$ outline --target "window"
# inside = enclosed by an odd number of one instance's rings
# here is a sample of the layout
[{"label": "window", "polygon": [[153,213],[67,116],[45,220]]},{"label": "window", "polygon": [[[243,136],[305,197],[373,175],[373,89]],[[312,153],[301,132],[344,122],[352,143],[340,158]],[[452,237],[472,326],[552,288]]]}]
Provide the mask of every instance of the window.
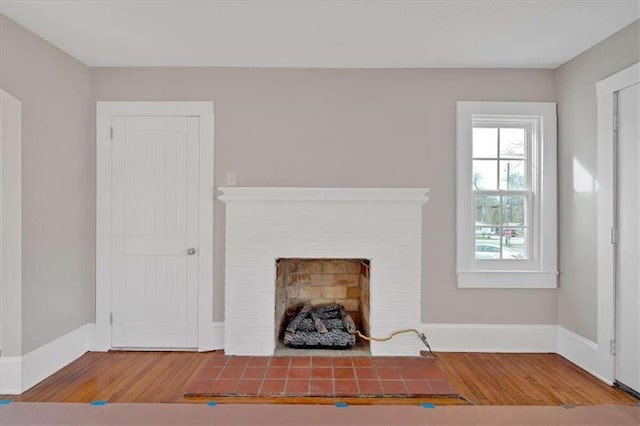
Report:
[{"label": "window", "polygon": [[472,102],[458,102],[457,109],[457,281],[459,287],[516,288],[555,288],[557,284],[557,222],[556,199],[556,120],[555,103]]},{"label": "window", "polygon": [[506,117],[500,118],[479,116],[472,118],[472,186],[475,221],[475,260],[500,260],[527,259],[530,252],[528,230],[530,226],[528,210],[532,198],[530,170],[532,169],[531,156],[528,151],[531,145],[532,127],[530,122],[510,120]]}]

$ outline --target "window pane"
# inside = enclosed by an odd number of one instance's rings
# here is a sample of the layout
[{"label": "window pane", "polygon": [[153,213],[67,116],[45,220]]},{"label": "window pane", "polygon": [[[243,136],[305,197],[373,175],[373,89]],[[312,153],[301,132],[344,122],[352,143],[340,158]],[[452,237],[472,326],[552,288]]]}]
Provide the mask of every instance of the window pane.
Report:
[{"label": "window pane", "polygon": [[525,158],[525,130],[521,128],[500,128],[500,158]]},{"label": "window pane", "polygon": [[486,227],[476,226],[475,233],[477,241],[479,239],[490,240],[494,240],[499,242],[499,227]]},{"label": "window pane", "polygon": [[498,128],[473,128],[473,137],[472,141],[473,149],[473,158],[497,158],[497,134]]},{"label": "window pane", "polygon": [[507,197],[503,197],[502,202],[502,225],[507,227],[520,226],[525,225],[526,214],[525,205],[525,196],[509,196]]},{"label": "window pane", "polygon": [[497,190],[497,173],[498,161],[494,160],[473,160],[472,189],[475,190]]},{"label": "window pane", "polygon": [[518,160],[500,160],[500,190],[526,190],[526,162]]},{"label": "window pane", "polygon": [[475,196],[476,226],[489,225],[493,225],[495,228],[501,224],[500,205],[500,197],[492,196]]},{"label": "window pane", "polygon": [[476,227],[475,244],[475,260],[494,260],[500,258],[500,235],[493,231],[498,228]]},{"label": "window pane", "polygon": [[506,260],[513,259],[527,259],[528,257],[527,249],[528,245],[528,238],[526,228],[520,227],[510,227],[508,228],[503,228],[502,233],[502,258]]}]

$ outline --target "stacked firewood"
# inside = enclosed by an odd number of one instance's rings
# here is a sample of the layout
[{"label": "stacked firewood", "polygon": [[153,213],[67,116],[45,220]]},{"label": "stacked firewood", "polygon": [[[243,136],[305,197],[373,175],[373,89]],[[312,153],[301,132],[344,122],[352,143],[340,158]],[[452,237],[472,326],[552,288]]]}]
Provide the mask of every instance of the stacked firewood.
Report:
[{"label": "stacked firewood", "polygon": [[355,346],[355,337],[354,333],[356,329],[354,321],[341,304],[330,304],[326,305],[305,305],[289,323],[284,334],[284,343],[288,346],[296,348],[318,348],[341,349],[349,348]]}]

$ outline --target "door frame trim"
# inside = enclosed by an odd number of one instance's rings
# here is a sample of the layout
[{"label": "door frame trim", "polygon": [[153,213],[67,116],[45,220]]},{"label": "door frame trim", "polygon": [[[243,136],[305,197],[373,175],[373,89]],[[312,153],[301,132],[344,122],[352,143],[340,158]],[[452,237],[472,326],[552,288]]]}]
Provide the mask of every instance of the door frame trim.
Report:
[{"label": "door frame trim", "polygon": [[196,116],[200,118],[199,189],[199,209],[198,213],[199,227],[198,298],[197,308],[198,350],[203,351],[216,349],[209,334],[213,323],[213,282],[214,252],[213,248],[214,206],[214,102],[146,102],[142,101],[124,102],[100,102],[96,103],[96,296],[96,327],[92,350],[105,351],[111,349],[111,273],[112,251],[111,214],[112,204],[111,191],[112,153],[110,132],[112,115],[141,115]]},{"label": "door frame trim", "polygon": [[616,332],[615,327],[615,295],[616,287],[614,278],[615,270],[615,248],[612,243],[611,237],[612,229],[615,223],[616,202],[615,197],[615,141],[613,124],[614,104],[615,93],[627,87],[640,82],[640,61],[596,83],[597,101],[597,150],[598,154],[597,199],[597,319],[598,373],[610,382],[615,382],[615,358],[611,353],[610,342],[615,341]]}]

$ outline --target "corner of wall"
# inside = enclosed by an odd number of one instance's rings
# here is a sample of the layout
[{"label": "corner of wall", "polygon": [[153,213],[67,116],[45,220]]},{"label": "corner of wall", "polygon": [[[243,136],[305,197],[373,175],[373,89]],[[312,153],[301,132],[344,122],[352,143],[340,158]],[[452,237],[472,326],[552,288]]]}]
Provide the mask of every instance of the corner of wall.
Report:
[{"label": "corner of wall", "polygon": [[94,330],[95,324],[86,324],[57,339],[22,356],[10,357],[0,357],[0,394],[20,394],[24,392],[81,356],[88,351]]}]

